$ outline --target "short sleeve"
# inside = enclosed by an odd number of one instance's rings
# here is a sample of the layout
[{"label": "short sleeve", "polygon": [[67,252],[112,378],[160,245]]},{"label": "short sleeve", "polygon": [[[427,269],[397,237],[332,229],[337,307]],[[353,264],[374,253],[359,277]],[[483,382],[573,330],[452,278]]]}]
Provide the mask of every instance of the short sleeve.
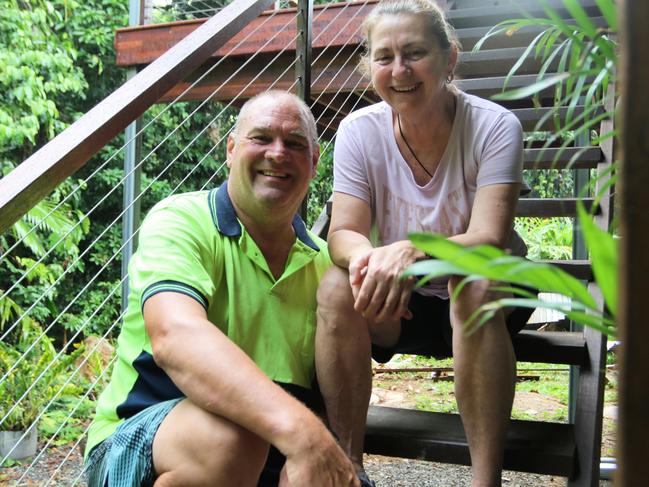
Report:
[{"label": "short sleeve", "polygon": [[485,139],[480,152],[477,156],[480,162],[477,179],[477,187],[503,183],[519,183],[523,182],[522,172],[523,168],[523,138],[521,124],[513,114],[507,112],[498,117]]},{"label": "short sleeve", "polygon": [[146,300],[157,293],[168,291],[181,293],[193,298],[207,310],[215,290],[215,282],[218,282],[222,267],[218,245],[218,239],[214,237],[215,232],[206,203],[202,205],[181,196],[174,201],[165,202],[153,208],[143,223],[140,232],[138,249],[129,267],[131,279],[132,291],[137,293],[142,307]]},{"label": "short sleeve", "polygon": [[369,204],[371,199],[371,195],[364,155],[357,131],[350,124],[343,121],[340,125],[336,138],[334,149],[334,178],[333,191],[348,194],[359,198],[365,201]]}]

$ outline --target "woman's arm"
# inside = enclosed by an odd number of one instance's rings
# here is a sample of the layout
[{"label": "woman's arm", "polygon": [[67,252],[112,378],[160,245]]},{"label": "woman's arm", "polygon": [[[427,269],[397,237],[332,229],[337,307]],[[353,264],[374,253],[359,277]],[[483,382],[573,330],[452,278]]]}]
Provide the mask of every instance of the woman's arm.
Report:
[{"label": "woman's arm", "polygon": [[520,183],[509,183],[488,185],[478,188],[475,196],[468,227],[465,233],[452,236],[449,240],[468,246],[487,244],[502,248],[508,243],[511,231],[520,190]]},{"label": "woman's arm", "polygon": [[413,281],[401,279],[402,272],[411,264],[425,255],[406,240],[380,247],[374,248],[369,239],[371,224],[371,211],[369,205],[361,199],[341,193],[334,193],[332,217],[328,239],[330,254],[335,264],[349,270],[350,283],[355,300],[355,309],[366,318],[378,322],[398,319],[409,314],[407,306],[412,288]]}]

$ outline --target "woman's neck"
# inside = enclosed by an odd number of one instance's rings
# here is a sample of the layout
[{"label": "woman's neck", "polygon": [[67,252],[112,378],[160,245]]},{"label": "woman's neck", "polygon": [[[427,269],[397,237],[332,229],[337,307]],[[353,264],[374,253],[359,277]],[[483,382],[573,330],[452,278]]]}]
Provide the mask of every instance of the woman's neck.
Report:
[{"label": "woman's neck", "polygon": [[[395,122],[395,126],[400,121],[402,135],[407,141],[411,148],[415,150],[426,151],[437,147],[441,144],[445,146],[451,133],[456,111],[456,95],[447,89],[441,103],[427,109],[423,109],[415,113],[394,114]],[[395,119],[399,115],[399,120]]]}]

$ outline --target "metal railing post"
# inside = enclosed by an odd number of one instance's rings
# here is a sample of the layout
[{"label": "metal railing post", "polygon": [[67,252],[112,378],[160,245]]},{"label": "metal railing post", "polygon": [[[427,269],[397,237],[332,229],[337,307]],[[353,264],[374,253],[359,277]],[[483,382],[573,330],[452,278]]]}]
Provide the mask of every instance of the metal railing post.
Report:
[{"label": "metal railing post", "polygon": [[[579,384],[580,370],[578,366],[570,366],[569,381],[568,414],[568,419],[569,423],[574,423],[576,414],[576,405],[579,394]],[[577,259],[584,260],[588,259],[588,254],[579,220],[576,216],[573,220],[573,253],[572,258]],[[583,188],[589,184],[590,176],[590,169],[574,169],[573,174],[574,180],[573,184],[575,197],[581,197]],[[575,139],[575,145],[580,147],[592,145],[589,135],[583,133]],[[570,321],[570,331],[582,331],[584,327]]]},{"label": "metal railing post", "polygon": [[[138,196],[140,192],[140,181],[141,169],[138,165],[141,158],[141,151],[142,135],[137,133],[141,130],[141,118],[127,126],[124,133],[125,141],[128,142],[124,150],[124,171],[125,175],[123,197],[123,206],[125,210],[122,220],[122,257],[121,274],[122,278],[121,293],[121,300],[122,312],[125,312],[128,304],[129,284],[127,276],[129,262],[137,246],[137,240],[135,235],[140,223],[140,200]],[[148,0],[130,0],[129,11],[129,26],[141,25]],[[127,72],[127,79],[132,78],[137,72],[136,68],[129,68]]]},{"label": "metal railing post", "polygon": [[[297,11],[297,28],[299,35],[296,42],[296,66],[295,75],[297,91],[297,95],[310,107],[311,89],[312,40],[313,0],[298,0]],[[308,197],[308,193],[302,203],[300,212],[303,220],[307,221]]]}]

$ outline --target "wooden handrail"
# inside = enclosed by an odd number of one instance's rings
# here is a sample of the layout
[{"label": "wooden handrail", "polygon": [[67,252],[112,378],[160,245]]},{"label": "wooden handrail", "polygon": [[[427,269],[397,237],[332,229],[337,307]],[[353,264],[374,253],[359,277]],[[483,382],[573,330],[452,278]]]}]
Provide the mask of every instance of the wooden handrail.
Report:
[{"label": "wooden handrail", "polygon": [[68,128],[22,163],[0,181],[0,234],[4,231],[57,186],[62,181],[76,171],[130,123],[137,118],[174,86],[201,65],[217,50],[252,20],[273,4],[273,0],[234,0],[234,1],[102,101]]}]

